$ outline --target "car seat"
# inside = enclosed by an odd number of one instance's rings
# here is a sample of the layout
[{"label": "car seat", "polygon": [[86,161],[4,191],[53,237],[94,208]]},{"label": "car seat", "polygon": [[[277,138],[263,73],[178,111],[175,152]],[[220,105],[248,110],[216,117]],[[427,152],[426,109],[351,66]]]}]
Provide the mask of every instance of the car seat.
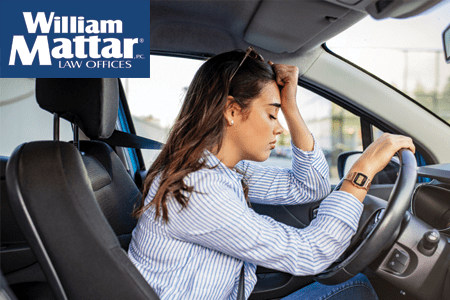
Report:
[{"label": "car seat", "polygon": [[[92,140],[108,138],[114,131],[117,117],[119,98],[118,79],[36,79],[36,98],[41,107],[56,115],[55,121],[61,116],[79,127],[92,141],[80,141],[78,150],[73,144],[56,140],[25,143],[16,148],[8,162],[6,173],[7,187],[12,208],[26,238],[37,258],[48,280],[57,299],[158,299],[157,296],[128,258],[126,253],[132,230],[137,222],[130,216],[134,203],[142,196],[116,153],[105,143]],[[57,125],[55,137],[57,139]]]}]

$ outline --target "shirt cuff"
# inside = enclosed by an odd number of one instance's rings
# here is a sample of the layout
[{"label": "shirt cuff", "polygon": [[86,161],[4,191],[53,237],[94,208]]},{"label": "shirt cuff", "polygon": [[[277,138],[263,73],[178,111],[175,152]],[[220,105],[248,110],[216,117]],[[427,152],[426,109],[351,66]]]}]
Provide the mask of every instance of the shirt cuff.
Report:
[{"label": "shirt cuff", "polygon": [[319,209],[318,214],[322,214],[334,217],[344,222],[356,232],[358,227],[359,221],[364,207],[362,203],[351,194],[343,191],[334,191],[325,199],[321,202]]},{"label": "shirt cuff", "polygon": [[324,178],[329,176],[329,168],[323,152],[313,136],[314,142],[314,147],[312,151],[305,151],[295,146],[291,140],[292,149],[294,157],[294,159],[297,159],[302,162],[302,165],[306,163],[310,163],[312,167],[318,171],[320,175]]}]

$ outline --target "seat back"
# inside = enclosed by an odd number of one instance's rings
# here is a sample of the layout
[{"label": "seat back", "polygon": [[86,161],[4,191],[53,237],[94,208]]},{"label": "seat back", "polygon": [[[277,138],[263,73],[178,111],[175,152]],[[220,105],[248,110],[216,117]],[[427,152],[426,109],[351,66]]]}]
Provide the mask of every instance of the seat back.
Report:
[{"label": "seat back", "polygon": [[12,207],[15,212],[23,232],[41,264],[58,299],[159,299],[149,285],[130,261],[121,246],[95,198],[82,157],[77,149],[68,143],[52,141],[25,143],[16,149],[10,158],[6,170],[8,191]]},{"label": "seat back", "polygon": [[97,141],[80,141],[79,149],[82,154],[82,159],[87,171],[96,200],[99,205],[109,224],[112,228],[124,250],[128,250],[128,246],[131,240],[131,233],[138,221],[130,216],[132,212],[135,204],[141,199],[142,195],[123,165],[116,153],[107,144]]},{"label": "seat back", "polygon": [[92,140],[80,140],[78,149],[81,153],[96,199],[102,211],[123,247],[126,251],[131,238],[131,233],[138,221],[131,217],[134,205],[142,196],[139,190],[126,170],[122,162],[114,151],[107,144],[94,140],[109,138],[114,131],[118,113],[119,101],[119,84],[117,78],[95,78],[91,79],[81,78],[68,79],[64,78],[38,78],[36,82],[36,99],[41,108],[51,113],[55,113],[76,125]]},{"label": "seat back", "polygon": [[119,102],[119,87],[117,79],[36,79],[36,98],[41,108],[64,118],[77,125],[92,141],[80,141],[78,149],[69,143],[54,141],[31,142],[19,146],[11,156],[8,162],[6,174],[8,191],[12,208],[27,240],[42,268],[57,299],[159,299],[145,280],[127,257],[126,252],[136,220],[130,216],[135,202],[141,198],[141,194],[116,153],[107,144],[94,140],[108,138],[114,131],[117,117]]}]

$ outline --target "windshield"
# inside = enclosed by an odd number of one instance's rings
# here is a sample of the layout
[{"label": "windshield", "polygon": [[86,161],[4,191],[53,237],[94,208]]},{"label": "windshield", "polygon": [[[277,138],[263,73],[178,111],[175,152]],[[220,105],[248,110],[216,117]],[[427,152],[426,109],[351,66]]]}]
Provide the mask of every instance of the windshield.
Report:
[{"label": "windshield", "polygon": [[450,65],[445,64],[442,41],[442,33],[448,26],[450,22],[450,1],[444,1],[436,7],[418,16],[406,19],[394,19],[376,20],[369,16],[329,41],[326,45],[330,50],[356,64],[400,90],[439,116],[448,123],[450,123]]}]

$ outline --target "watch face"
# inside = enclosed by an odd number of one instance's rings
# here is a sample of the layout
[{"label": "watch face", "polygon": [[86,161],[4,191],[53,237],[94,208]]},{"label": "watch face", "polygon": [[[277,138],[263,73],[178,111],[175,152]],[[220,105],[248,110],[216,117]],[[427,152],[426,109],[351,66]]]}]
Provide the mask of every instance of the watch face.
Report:
[{"label": "watch face", "polygon": [[367,181],[368,177],[366,175],[359,173],[358,173],[355,178],[353,182],[357,185],[363,187]]}]

